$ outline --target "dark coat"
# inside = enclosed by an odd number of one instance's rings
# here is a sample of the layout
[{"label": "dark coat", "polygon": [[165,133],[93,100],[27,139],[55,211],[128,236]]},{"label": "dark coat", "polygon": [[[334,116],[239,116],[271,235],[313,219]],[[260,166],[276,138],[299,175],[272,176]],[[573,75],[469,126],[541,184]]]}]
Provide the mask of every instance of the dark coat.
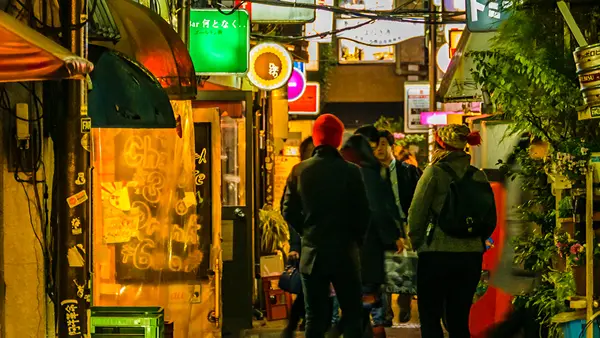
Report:
[{"label": "dark coat", "polygon": [[370,211],[362,176],[359,169],[356,165],[346,162],[335,148],[328,146],[320,146],[315,149],[313,157],[294,166],[287,182],[282,211],[284,218],[302,237],[302,247],[300,257],[300,272],[310,275],[317,261],[320,268],[341,271],[345,268],[360,269],[359,247],[362,243],[370,217]]},{"label": "dark coat", "polygon": [[383,284],[385,276],[384,258],[385,248],[394,244],[401,235],[400,218],[391,186],[383,168],[374,156],[368,143],[362,136],[356,135],[350,138],[342,149],[343,156],[348,160],[360,165],[372,215],[361,250],[362,278],[364,285],[378,285]]},{"label": "dark coat", "polygon": [[419,168],[407,163],[396,161],[396,173],[397,177],[400,200],[403,209],[406,215],[408,215],[409,208],[412,203],[413,198],[417,184],[422,174],[422,172]]},{"label": "dark coat", "polygon": [[[297,231],[288,223],[288,229],[290,234],[290,238],[289,242],[290,246],[290,252],[297,252],[299,255],[301,251],[301,238]],[[285,198],[285,194],[287,190],[287,184],[284,188],[284,193],[282,196],[280,203],[280,210],[283,210],[283,205]]]}]

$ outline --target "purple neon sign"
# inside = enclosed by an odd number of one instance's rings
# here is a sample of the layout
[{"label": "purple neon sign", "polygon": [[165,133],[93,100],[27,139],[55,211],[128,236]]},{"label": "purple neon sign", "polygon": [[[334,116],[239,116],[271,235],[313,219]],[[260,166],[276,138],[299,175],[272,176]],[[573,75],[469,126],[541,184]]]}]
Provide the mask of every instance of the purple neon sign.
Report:
[{"label": "purple neon sign", "polygon": [[297,100],[303,95],[306,88],[306,80],[304,75],[302,71],[297,68],[294,68],[291,76],[288,82],[288,101],[292,102]]}]

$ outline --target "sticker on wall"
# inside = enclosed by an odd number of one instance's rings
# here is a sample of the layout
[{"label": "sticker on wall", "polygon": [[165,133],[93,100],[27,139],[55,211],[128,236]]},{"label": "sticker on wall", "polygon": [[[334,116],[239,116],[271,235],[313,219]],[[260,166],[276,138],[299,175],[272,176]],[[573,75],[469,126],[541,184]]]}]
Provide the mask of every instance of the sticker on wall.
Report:
[{"label": "sticker on wall", "polygon": [[84,185],[86,183],[85,174],[83,172],[79,172],[77,175],[77,178],[75,182],[76,185]]},{"label": "sticker on wall", "polygon": [[78,235],[82,234],[81,222],[79,217],[74,217],[71,222],[72,234],[74,235]]},{"label": "sticker on wall", "polygon": [[70,208],[73,208],[87,201],[88,200],[87,191],[83,190],[67,198],[67,202]]},{"label": "sticker on wall", "polygon": [[65,315],[65,320],[67,324],[68,334],[70,336],[81,336],[82,334],[80,325],[78,325],[80,321],[79,319],[78,306],[78,301],[73,299],[68,299],[70,300],[65,300],[60,303],[61,307],[63,307]]},{"label": "sticker on wall", "polygon": [[80,121],[81,125],[80,127],[82,135],[83,134],[90,133],[92,128],[92,121],[90,117],[82,117]]},{"label": "sticker on wall", "polygon": [[87,133],[85,135],[84,133],[81,139],[81,145],[86,151],[90,152],[90,148],[89,135],[91,134]]},{"label": "sticker on wall", "polygon": [[283,46],[277,43],[265,42],[257,45],[250,50],[250,69],[247,75],[250,82],[259,89],[268,91],[278,89],[286,85],[292,74],[293,66],[293,60],[287,49]]},{"label": "sticker on wall", "polygon": [[82,244],[77,244],[77,245],[70,248],[68,250],[67,256],[69,267],[84,267],[84,265],[85,261],[83,255],[85,255],[85,251]]}]

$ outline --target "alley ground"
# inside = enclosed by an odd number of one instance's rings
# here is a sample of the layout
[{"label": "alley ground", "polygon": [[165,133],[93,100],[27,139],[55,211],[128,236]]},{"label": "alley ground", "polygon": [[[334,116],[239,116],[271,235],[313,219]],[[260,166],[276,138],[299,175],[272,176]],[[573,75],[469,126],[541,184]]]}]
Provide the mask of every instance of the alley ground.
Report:
[{"label": "alley ground", "polygon": [[[393,296],[393,309],[396,316],[394,319],[394,327],[386,329],[388,338],[420,338],[420,333],[417,307],[416,305],[416,301],[413,301],[412,312],[412,317],[410,322],[405,324],[399,324],[397,315],[399,311],[398,307],[396,304],[396,295]],[[256,321],[254,324],[254,329],[250,330],[245,333],[245,338],[279,338],[282,329],[287,321],[276,321],[270,322],[266,321]],[[297,337],[305,337],[301,332],[297,333]]]}]

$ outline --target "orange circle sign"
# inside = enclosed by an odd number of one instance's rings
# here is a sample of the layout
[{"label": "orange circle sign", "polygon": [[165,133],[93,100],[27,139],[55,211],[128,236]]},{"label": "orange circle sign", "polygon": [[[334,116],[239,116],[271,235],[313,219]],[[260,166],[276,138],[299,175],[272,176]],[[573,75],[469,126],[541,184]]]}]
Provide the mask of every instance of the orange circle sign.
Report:
[{"label": "orange circle sign", "polygon": [[291,56],[285,47],[275,43],[262,43],[255,46],[250,52],[250,69],[247,76],[251,83],[258,88],[262,90],[272,90],[280,88],[287,84],[293,70],[293,61]]}]

